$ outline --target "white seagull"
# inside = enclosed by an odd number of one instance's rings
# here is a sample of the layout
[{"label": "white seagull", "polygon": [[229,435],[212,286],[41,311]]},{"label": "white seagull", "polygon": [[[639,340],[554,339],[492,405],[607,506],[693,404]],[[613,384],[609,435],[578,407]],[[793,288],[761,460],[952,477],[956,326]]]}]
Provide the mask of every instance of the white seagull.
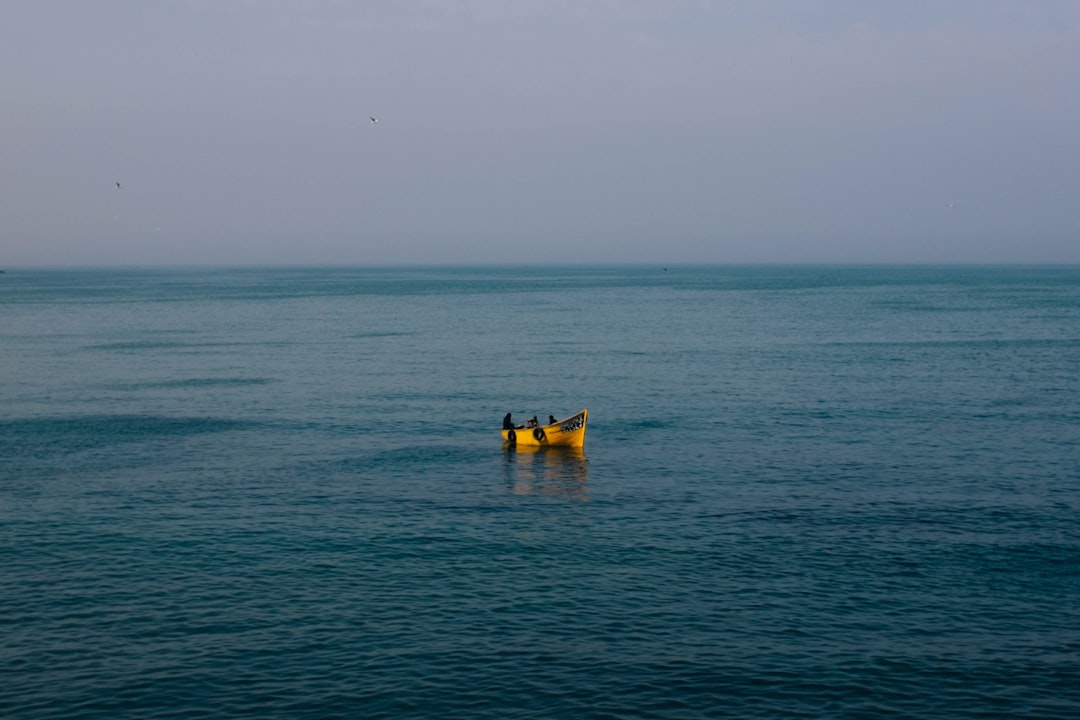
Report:
[{"label": "white seagull", "polygon": [[379,123],[379,119],[375,117],[369,117],[370,121],[372,124],[376,124]]}]

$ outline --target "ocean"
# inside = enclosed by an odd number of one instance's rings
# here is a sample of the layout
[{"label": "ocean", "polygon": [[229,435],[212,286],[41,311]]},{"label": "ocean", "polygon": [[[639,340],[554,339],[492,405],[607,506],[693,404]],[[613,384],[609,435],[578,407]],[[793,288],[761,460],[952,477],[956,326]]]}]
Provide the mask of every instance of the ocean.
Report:
[{"label": "ocean", "polygon": [[[0,277],[0,712],[6,720],[208,718],[499,718],[1080,718],[1080,267],[626,267],[10,269]],[[566,417],[586,407],[591,412],[584,454],[503,449],[501,417]]]}]

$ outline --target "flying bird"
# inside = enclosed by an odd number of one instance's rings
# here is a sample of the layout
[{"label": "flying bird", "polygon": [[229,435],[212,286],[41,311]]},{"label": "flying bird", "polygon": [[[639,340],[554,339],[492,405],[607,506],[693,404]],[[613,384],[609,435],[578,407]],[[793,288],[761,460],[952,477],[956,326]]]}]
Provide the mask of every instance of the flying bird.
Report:
[{"label": "flying bird", "polygon": [[121,189],[121,184],[118,182],[116,182],[116,187],[118,190]]},{"label": "flying bird", "polygon": [[375,117],[369,117],[370,121],[372,124],[376,124],[379,123],[379,119]]}]

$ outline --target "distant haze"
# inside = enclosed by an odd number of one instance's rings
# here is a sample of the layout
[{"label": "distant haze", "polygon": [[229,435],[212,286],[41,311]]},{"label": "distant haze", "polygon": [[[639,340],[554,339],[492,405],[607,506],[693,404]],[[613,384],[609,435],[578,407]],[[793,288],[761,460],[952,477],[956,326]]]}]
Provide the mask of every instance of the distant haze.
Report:
[{"label": "distant haze", "polygon": [[1080,263],[1080,2],[1044,0],[857,1],[853,0],[430,0],[371,2],[314,0],[4,0],[0,13],[0,265],[347,264],[854,262]]}]

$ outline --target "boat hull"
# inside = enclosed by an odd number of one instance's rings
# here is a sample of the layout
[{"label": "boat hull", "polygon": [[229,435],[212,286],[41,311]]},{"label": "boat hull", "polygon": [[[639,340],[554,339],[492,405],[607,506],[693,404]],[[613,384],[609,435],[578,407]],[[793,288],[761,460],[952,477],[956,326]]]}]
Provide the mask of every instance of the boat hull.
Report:
[{"label": "boat hull", "polygon": [[504,443],[509,446],[520,447],[543,447],[547,446],[562,447],[583,447],[584,443],[589,410],[585,409],[577,414],[556,423],[532,428],[503,429],[501,432]]}]

